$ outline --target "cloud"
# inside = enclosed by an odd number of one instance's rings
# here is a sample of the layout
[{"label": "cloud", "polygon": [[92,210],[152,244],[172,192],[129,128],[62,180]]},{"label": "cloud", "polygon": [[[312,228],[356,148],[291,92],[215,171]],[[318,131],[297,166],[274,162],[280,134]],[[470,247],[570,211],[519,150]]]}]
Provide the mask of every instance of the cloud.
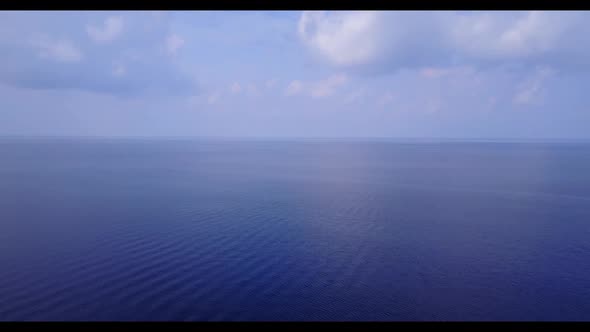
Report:
[{"label": "cloud", "polygon": [[554,71],[548,68],[538,68],[533,75],[520,86],[518,90],[513,99],[514,104],[531,105],[538,104],[541,102],[540,98],[541,98],[540,94],[543,84],[546,80],[548,78],[554,74]]},{"label": "cloud", "polygon": [[360,89],[358,89],[351,93],[346,96],[343,101],[344,101],[345,104],[349,104],[358,102],[359,101],[364,97],[365,97],[367,93],[366,89],[362,88]]},{"label": "cloud", "polygon": [[271,79],[266,81],[266,87],[267,89],[271,89],[277,84],[278,80],[276,79]]},{"label": "cloud", "polygon": [[259,90],[256,84],[252,83],[249,83],[247,86],[247,93],[251,96],[259,96],[260,94]]},{"label": "cloud", "polygon": [[208,96],[207,103],[211,105],[215,104],[220,99],[221,95],[222,94],[218,92],[214,92]]},{"label": "cloud", "polygon": [[549,60],[551,56],[570,55],[580,52],[588,54],[589,49],[584,45],[575,45],[572,41],[582,36],[588,29],[584,21],[590,18],[588,14],[569,12],[548,12],[531,11],[527,12],[513,12],[506,16],[500,13],[486,12],[470,15],[463,15],[455,23],[451,30],[452,46],[473,58],[509,60],[513,59],[524,60],[542,59]]},{"label": "cloud", "polygon": [[114,66],[113,71],[114,72],[112,72],[115,77],[121,77],[125,75],[126,74],[126,70],[125,66],[119,63],[116,63]]},{"label": "cloud", "polygon": [[434,79],[442,77],[447,75],[452,71],[449,69],[443,68],[439,68],[428,67],[420,69],[420,74],[424,77],[432,79]]},{"label": "cloud", "polygon": [[124,26],[124,22],[122,16],[111,16],[106,18],[102,26],[86,25],[86,31],[90,38],[94,41],[98,43],[106,43],[110,42],[114,40],[121,35]]},{"label": "cloud", "polygon": [[[585,41],[590,29],[587,23],[590,13],[575,12],[410,12],[362,11],[358,12],[304,12],[300,17],[297,28],[300,39],[315,57],[335,67],[376,72],[393,71],[402,68],[442,68],[447,66],[468,65],[485,66],[510,62],[534,66],[542,64],[556,66],[590,66],[590,47]],[[427,70],[426,75],[437,76],[436,72]]]},{"label": "cloud", "polygon": [[240,93],[242,89],[240,84],[236,82],[234,82],[230,87],[230,91],[235,94]]},{"label": "cloud", "polygon": [[288,85],[285,91],[285,95],[287,96],[291,96],[299,94],[303,89],[303,84],[302,82],[298,80],[294,80]]},{"label": "cloud", "polygon": [[39,50],[39,56],[42,58],[48,58],[56,61],[63,62],[78,62],[82,60],[82,53],[79,49],[75,44],[68,40],[52,40],[47,38],[44,38],[33,41],[33,45]]},{"label": "cloud", "polygon": [[362,67],[367,65],[392,63],[398,66],[410,65],[414,62],[436,62],[436,55],[430,52],[437,49],[441,39],[440,14],[429,12],[420,13],[410,12],[384,12],[362,11],[360,12],[304,12],[301,16],[298,26],[298,33],[303,42],[316,56],[332,65],[339,67]]},{"label": "cloud", "polygon": [[238,94],[244,91],[247,95],[252,96],[259,96],[260,94],[259,88],[258,88],[256,84],[252,83],[244,84],[242,85],[236,81],[229,86],[229,91],[233,94]]},{"label": "cloud", "polygon": [[324,80],[321,80],[312,84],[310,88],[310,95],[315,98],[325,97],[333,95],[335,93],[336,89],[343,85],[348,81],[348,77],[343,74],[338,74],[328,78]]},{"label": "cloud", "polygon": [[166,39],[166,52],[170,55],[175,55],[180,48],[185,44],[185,40],[176,34],[170,34]]},{"label": "cloud", "polygon": [[297,80],[292,81],[287,87],[285,91],[285,96],[292,96],[302,94],[315,98],[327,97],[333,95],[337,89],[348,82],[348,77],[344,74],[336,74],[325,79],[316,81],[304,82]]},{"label": "cloud", "polygon": [[392,103],[395,97],[391,92],[387,92],[381,96],[377,101],[378,106],[380,106],[382,107],[388,104]]},{"label": "cloud", "polygon": [[325,57],[329,61],[335,65],[346,66],[361,64],[372,60],[378,52],[378,47],[377,42],[365,34],[378,31],[378,13],[374,12],[340,13],[342,14],[327,14],[323,12],[304,12],[301,17],[298,26],[298,31],[304,42],[321,56]]},{"label": "cloud", "polygon": [[[126,97],[188,96],[198,93],[198,86],[195,74],[180,59],[172,59],[162,52],[162,47],[170,33],[170,24],[164,15],[157,21],[148,13],[134,12],[119,16],[109,16],[105,17],[104,13],[87,12],[76,14],[56,12],[8,12],[1,14],[3,22],[10,22],[11,29],[19,30],[26,38],[10,32],[6,33],[0,32],[0,82],[15,87],[39,90],[77,90]],[[83,29],[89,21],[105,22],[100,27],[87,26],[87,32]],[[119,37],[122,43],[107,43]],[[149,34],[145,32],[145,26],[153,27]],[[123,19],[125,23],[125,33],[121,34]],[[47,61],[53,62],[50,66]]]}]

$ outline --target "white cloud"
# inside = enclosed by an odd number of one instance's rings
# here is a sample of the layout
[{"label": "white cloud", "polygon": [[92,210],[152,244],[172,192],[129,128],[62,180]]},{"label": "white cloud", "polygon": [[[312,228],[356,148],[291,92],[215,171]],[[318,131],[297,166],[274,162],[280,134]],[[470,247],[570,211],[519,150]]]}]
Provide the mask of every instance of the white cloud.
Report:
[{"label": "white cloud", "polygon": [[346,12],[335,14],[328,14],[324,12],[304,12],[299,20],[298,29],[299,34],[305,43],[322,56],[326,58],[333,64],[344,66],[361,64],[372,60],[378,51],[379,46],[377,40],[371,37],[371,32],[377,32],[379,22],[378,17],[379,13],[375,12],[360,12],[352,13]]},{"label": "white cloud", "polygon": [[419,13],[411,12],[390,12],[363,11],[359,12],[337,12],[333,13],[319,12],[304,12],[299,21],[298,29],[299,35],[305,44],[317,55],[333,65],[347,67],[359,66],[386,61],[403,62],[414,61],[418,52],[426,52],[437,45],[441,31],[438,27],[441,15],[430,12]]},{"label": "white cloud", "polygon": [[300,93],[303,89],[303,84],[302,82],[298,80],[293,80],[287,87],[285,93],[285,95],[290,96],[296,95]]},{"label": "white cloud", "polygon": [[247,85],[247,93],[251,96],[258,96],[259,94],[259,90],[255,83],[251,83]]},{"label": "white cloud", "polygon": [[47,38],[42,38],[32,42],[39,50],[39,56],[43,58],[49,58],[61,62],[77,62],[81,61],[82,57],[82,53],[78,47],[69,40],[51,40]]},{"label": "white cloud", "polygon": [[213,104],[217,103],[217,102],[221,96],[222,95],[218,92],[216,92],[209,95],[207,100],[208,104],[212,105]]},{"label": "white cloud", "polygon": [[112,72],[113,76],[117,77],[121,77],[125,76],[127,71],[125,66],[119,63],[117,63],[115,64]]},{"label": "white cloud", "polygon": [[310,95],[315,98],[324,97],[330,96],[334,94],[337,88],[345,84],[348,80],[347,76],[343,74],[339,74],[330,77],[324,80],[321,80],[312,84],[310,88]]},{"label": "white cloud", "polygon": [[[170,31],[170,22],[166,22],[147,34],[141,27],[154,21],[147,13],[127,13],[123,14],[97,13],[14,11],[0,14],[0,56],[3,60],[0,70],[0,83],[40,90],[65,91],[80,91],[137,98],[163,96],[184,96],[198,89],[197,74],[176,59],[164,57],[158,48]],[[100,40],[110,39],[119,28],[118,20],[107,19],[106,17],[120,15],[126,20],[123,34],[110,44],[98,44],[87,34],[86,24],[94,24],[99,31],[96,35]],[[96,31],[90,28],[90,34]]]},{"label": "white cloud", "polygon": [[238,82],[234,82],[230,87],[230,91],[235,94],[240,93],[242,89],[241,86]]},{"label": "white cloud", "polygon": [[252,83],[245,84],[241,84],[237,82],[233,82],[229,87],[230,92],[234,94],[238,94],[242,92],[243,92],[250,96],[256,96],[260,95],[260,92],[256,84]]},{"label": "white cloud", "polygon": [[420,70],[420,74],[424,77],[433,79],[443,77],[449,74],[452,71],[449,69],[443,68],[429,67],[425,67],[427,68],[423,68]]},{"label": "white cloud", "polygon": [[167,37],[166,42],[166,52],[170,55],[175,55],[180,48],[185,44],[185,40],[176,34],[171,34]]},{"label": "white cloud", "polygon": [[381,96],[377,101],[378,106],[380,106],[382,107],[392,103],[395,97],[391,92],[387,92]]},{"label": "white cloud", "polygon": [[367,94],[366,89],[357,89],[357,90],[349,94],[347,94],[349,95],[343,99],[344,103],[348,104],[357,102],[359,101]]},{"label": "white cloud", "polygon": [[[304,12],[299,19],[298,32],[302,41],[315,55],[334,66],[364,68],[375,66],[382,70],[393,70],[405,67],[421,67],[438,68],[451,65],[478,64],[492,61],[528,61],[532,63],[547,62],[555,63],[577,61],[584,61],[590,54],[585,37],[590,31],[590,25],[584,23],[590,18],[589,13],[575,12],[510,12],[506,13],[486,12],[381,12],[363,11],[359,12]],[[430,70],[424,74],[433,76],[443,73]]]},{"label": "white cloud", "polygon": [[299,94],[307,95],[313,98],[319,98],[331,96],[335,93],[337,89],[348,82],[348,77],[344,74],[337,74],[322,80],[307,82],[305,83],[299,80],[292,81],[287,87],[284,95],[291,96]]},{"label": "white cloud", "polygon": [[110,42],[114,40],[121,35],[124,25],[123,18],[119,16],[113,16],[106,18],[103,25],[99,27],[100,26],[86,25],[86,31],[92,40],[98,43],[105,43]]},{"label": "white cloud", "polygon": [[541,104],[541,98],[540,94],[543,84],[547,78],[554,74],[554,71],[548,68],[538,68],[533,75],[520,86],[518,90],[513,99],[514,104],[528,105]]},{"label": "white cloud", "polygon": [[577,12],[537,11],[517,12],[510,15],[502,15],[498,13],[481,13],[476,15],[464,16],[457,20],[452,33],[454,46],[471,56],[482,58],[511,59],[532,59],[549,55],[567,57],[581,52],[587,55],[589,50],[587,46],[575,41],[588,33],[588,25],[584,23],[589,18],[587,13]]},{"label": "white cloud", "polygon": [[271,89],[277,84],[278,80],[276,79],[271,79],[266,82],[266,87],[267,89]]}]

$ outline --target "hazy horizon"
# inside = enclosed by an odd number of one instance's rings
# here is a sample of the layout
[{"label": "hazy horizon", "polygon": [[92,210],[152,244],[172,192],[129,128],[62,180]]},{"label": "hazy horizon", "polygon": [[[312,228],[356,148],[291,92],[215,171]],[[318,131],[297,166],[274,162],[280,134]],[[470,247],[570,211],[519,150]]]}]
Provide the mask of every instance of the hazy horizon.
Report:
[{"label": "hazy horizon", "polygon": [[306,137],[290,136],[163,136],[136,136],[126,135],[116,136],[112,135],[108,136],[90,135],[6,135],[0,137],[0,139],[120,139],[139,140],[143,139],[150,140],[201,140],[224,141],[292,141],[385,141],[396,142],[481,142],[504,142],[508,143],[533,142],[547,143],[556,142],[590,142],[590,138],[536,138],[500,137],[496,138],[492,137],[404,137],[352,136],[348,137],[332,136],[317,137],[311,136]]}]

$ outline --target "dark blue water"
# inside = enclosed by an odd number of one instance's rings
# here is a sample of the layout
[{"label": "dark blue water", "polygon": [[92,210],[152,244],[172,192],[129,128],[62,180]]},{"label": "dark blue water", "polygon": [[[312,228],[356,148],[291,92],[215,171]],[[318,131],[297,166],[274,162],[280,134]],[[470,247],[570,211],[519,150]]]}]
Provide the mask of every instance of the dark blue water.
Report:
[{"label": "dark blue water", "polygon": [[590,320],[590,145],[570,143],[423,143],[303,141],[295,142],[254,142],[118,139],[0,139],[0,320]]}]

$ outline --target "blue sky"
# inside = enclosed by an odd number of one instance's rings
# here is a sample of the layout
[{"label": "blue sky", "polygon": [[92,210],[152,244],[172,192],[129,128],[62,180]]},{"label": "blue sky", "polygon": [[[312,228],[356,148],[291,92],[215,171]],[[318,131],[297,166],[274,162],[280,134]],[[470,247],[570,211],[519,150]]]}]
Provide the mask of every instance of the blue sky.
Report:
[{"label": "blue sky", "polygon": [[588,87],[590,83],[590,13],[586,12],[271,12],[238,11],[190,12],[98,12],[4,12],[0,13],[0,135],[304,137],[590,138],[590,116]]}]

